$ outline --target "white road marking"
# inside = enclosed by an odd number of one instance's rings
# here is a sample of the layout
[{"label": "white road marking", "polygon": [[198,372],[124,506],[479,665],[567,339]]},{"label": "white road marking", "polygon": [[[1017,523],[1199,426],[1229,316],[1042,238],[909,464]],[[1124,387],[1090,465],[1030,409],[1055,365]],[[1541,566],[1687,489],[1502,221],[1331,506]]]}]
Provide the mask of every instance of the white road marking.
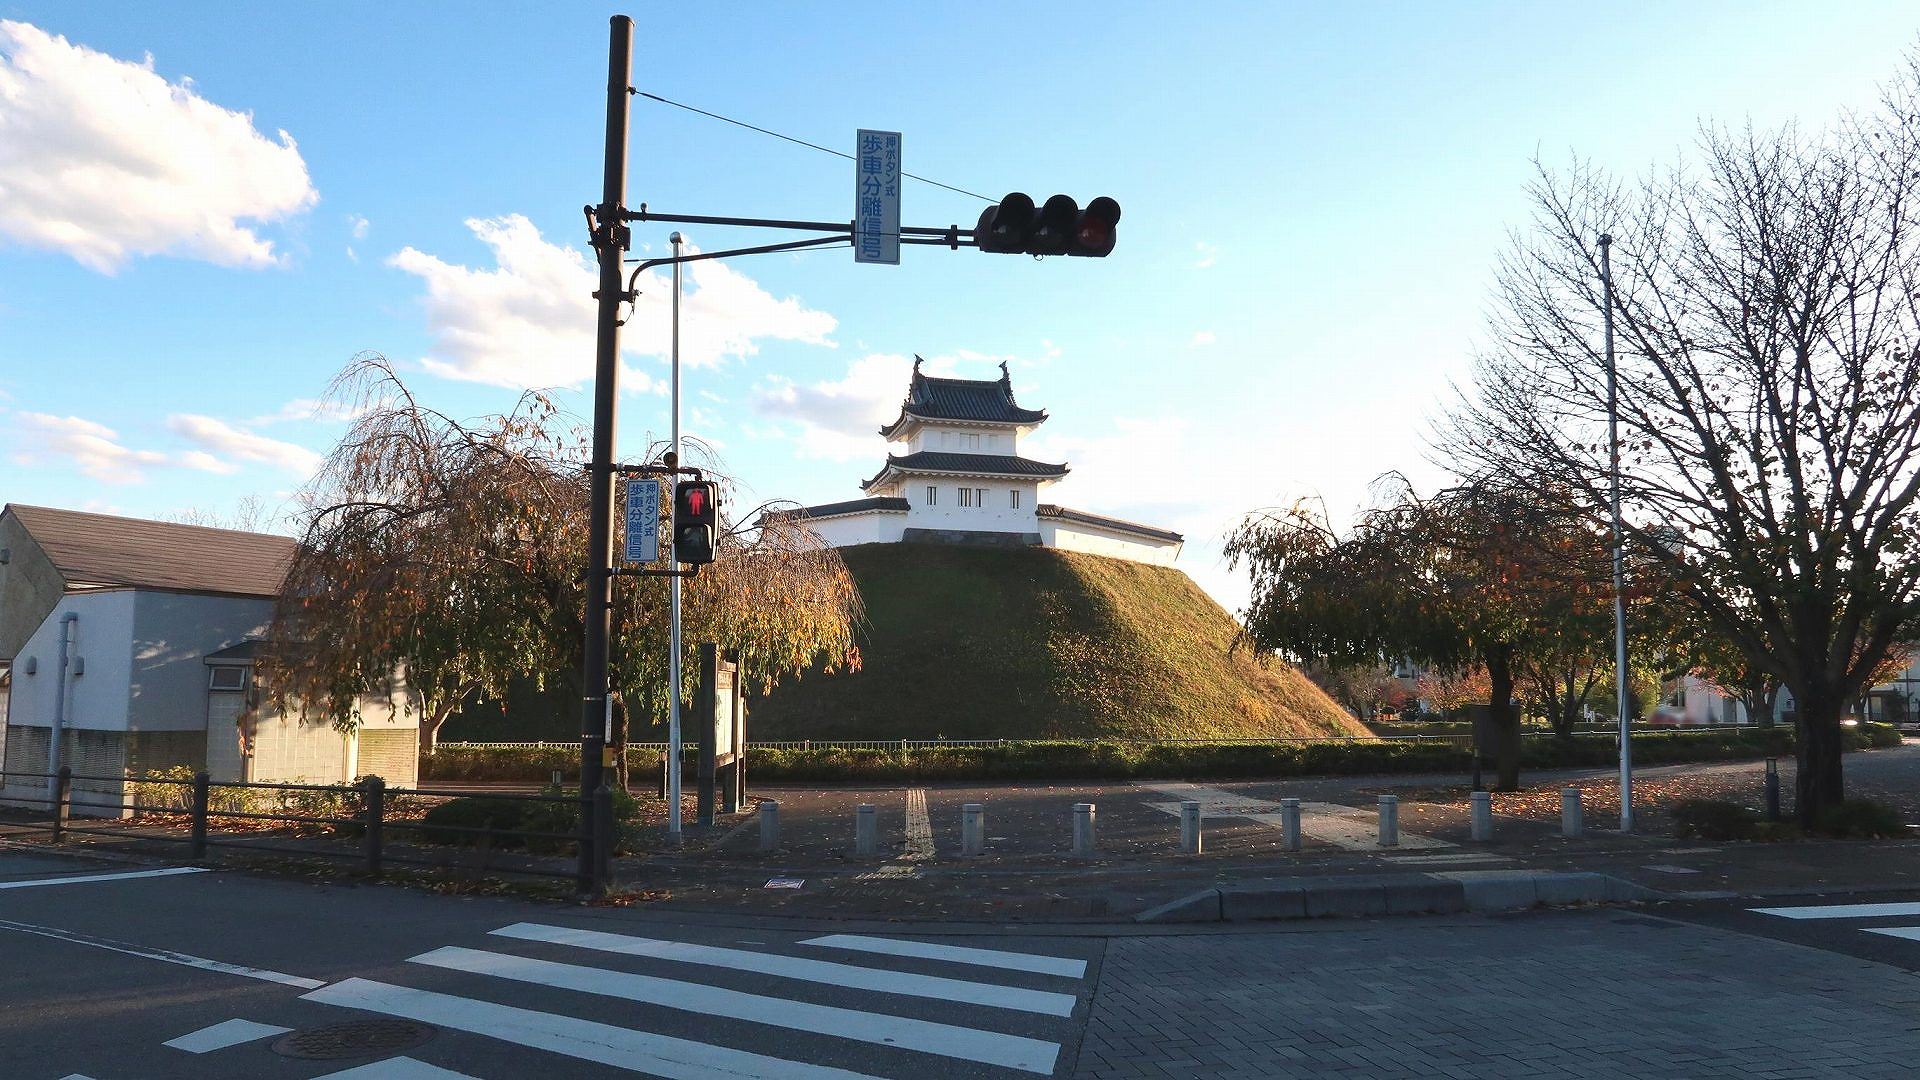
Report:
[{"label": "white road marking", "polygon": [[1062,1017],[1071,1016],[1077,1000],[1074,995],[1002,986],[781,955],[529,923],[519,923],[490,932],[498,936],[572,946],[623,955],[631,955],[725,968],[864,990],[995,1007]]},{"label": "white road marking", "polygon": [[1920,916],[1920,902],[1819,905],[1761,908],[1747,909],[1753,912],[1793,919],[1828,919]]},{"label": "white road marking", "polygon": [[301,996],[306,1000],[390,1015],[481,1035],[579,1059],[674,1080],[877,1080],[867,1075],[564,1016],[351,977]]},{"label": "white road marking", "polygon": [[1051,1075],[1060,1049],[1055,1043],[929,1021],[758,995],[708,985],[457,947],[447,947],[410,958],[410,962],[694,1012],[706,1017],[727,1018]]},{"label": "white road marking", "polygon": [[53,928],[0,919],[0,929],[16,931],[125,954],[215,972],[257,979],[303,989],[311,989],[325,985],[322,981],[304,978],[264,969],[235,965],[165,950],[153,949],[109,939],[98,938]]},{"label": "white road marking", "polygon": [[1087,966],[1084,960],[1045,955],[935,944],[905,940],[859,935],[835,934],[798,941],[798,944],[898,956],[906,956],[1073,978],[1083,978]]},{"label": "white road marking", "polygon": [[1643,866],[1643,869],[1673,875],[1689,875],[1701,873],[1698,869],[1669,864],[1649,864]]},{"label": "white road marking", "polygon": [[1869,932],[1909,940],[1920,940],[1920,927],[1889,927],[1885,928],[1862,928]]},{"label": "white road marking", "polygon": [[266,1024],[236,1018],[206,1027],[165,1042],[164,1046],[196,1054],[202,1054],[240,1044],[290,1032],[290,1028]]},{"label": "white road marking", "polygon": [[[1454,843],[1400,829],[1396,847],[1382,849],[1377,841],[1377,811],[1324,802],[1302,801],[1300,824],[1302,834],[1345,849],[1368,851],[1437,849],[1458,847]],[[1235,817],[1251,820],[1278,829],[1282,824],[1280,803],[1237,795],[1231,792],[1182,782],[1137,783],[1132,786],[1176,796],[1184,801],[1200,801],[1203,817]],[[1182,809],[1179,802],[1154,802],[1147,805],[1177,818]]]},{"label": "white road marking", "polygon": [[455,1072],[408,1057],[402,1056],[323,1075],[315,1080],[477,1080],[467,1074]]},{"label": "white road marking", "polygon": [[91,883],[109,881],[162,877],[208,872],[208,868],[196,867],[173,867],[153,870],[66,876],[29,880],[0,882],[0,890]]}]

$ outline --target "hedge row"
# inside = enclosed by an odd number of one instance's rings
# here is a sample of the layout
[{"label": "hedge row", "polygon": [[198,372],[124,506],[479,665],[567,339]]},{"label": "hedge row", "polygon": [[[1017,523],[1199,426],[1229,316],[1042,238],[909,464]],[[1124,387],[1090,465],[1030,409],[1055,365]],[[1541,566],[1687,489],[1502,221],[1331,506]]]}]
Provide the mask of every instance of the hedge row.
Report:
[{"label": "hedge row", "polygon": [[[1355,740],[1272,744],[1163,744],[1092,741],[1035,741],[897,750],[865,749],[759,749],[750,752],[749,775],[759,781],[904,782],[1095,779],[1276,777],[1465,771],[1470,765],[1469,753],[1460,747],[1433,742]],[[559,746],[542,748],[445,748],[422,762],[422,779],[545,782],[555,769],[572,776],[577,772],[577,750]],[[1747,759],[1793,753],[1792,729],[1783,728],[1635,734],[1635,763],[1645,765]],[[1617,761],[1615,745],[1607,738],[1528,738],[1523,745],[1523,768],[1604,767]],[[1847,733],[1848,749],[1899,744],[1900,734],[1889,725],[1868,725]]]}]

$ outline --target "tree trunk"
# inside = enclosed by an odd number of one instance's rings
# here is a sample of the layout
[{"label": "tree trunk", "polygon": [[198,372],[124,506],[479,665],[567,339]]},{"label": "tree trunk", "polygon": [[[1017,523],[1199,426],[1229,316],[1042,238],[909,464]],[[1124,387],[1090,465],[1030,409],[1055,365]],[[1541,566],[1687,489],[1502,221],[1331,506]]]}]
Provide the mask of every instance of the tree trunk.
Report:
[{"label": "tree trunk", "polygon": [[1485,656],[1490,686],[1490,713],[1495,733],[1495,751],[1497,778],[1495,790],[1506,792],[1519,790],[1520,753],[1521,743],[1519,718],[1512,701],[1513,678],[1511,668],[1511,646],[1502,645],[1487,650]]},{"label": "tree trunk", "polygon": [[1552,720],[1555,736],[1561,739],[1571,739],[1578,720],[1580,708],[1584,700],[1577,695],[1575,687],[1576,676],[1569,674],[1566,680],[1564,693],[1558,695],[1557,706]]},{"label": "tree trunk", "polygon": [[627,749],[629,729],[628,711],[622,695],[615,693],[612,697],[612,734],[611,745],[614,750],[613,785],[621,790],[629,790],[629,766]]},{"label": "tree trunk", "polygon": [[1814,689],[1804,695],[1796,694],[1796,814],[1801,827],[1812,828],[1825,810],[1844,798],[1841,716],[1845,701],[1840,695]]}]

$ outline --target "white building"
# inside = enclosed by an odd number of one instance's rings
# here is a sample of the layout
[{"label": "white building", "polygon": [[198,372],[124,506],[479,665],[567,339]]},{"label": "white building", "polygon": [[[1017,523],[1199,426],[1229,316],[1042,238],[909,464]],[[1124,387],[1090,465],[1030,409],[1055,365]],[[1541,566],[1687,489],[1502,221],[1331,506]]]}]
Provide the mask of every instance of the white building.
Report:
[{"label": "white building", "polygon": [[898,417],[878,432],[890,445],[884,468],[861,484],[865,497],[778,513],[802,521],[832,546],[919,541],[1061,548],[1169,566],[1177,558],[1184,538],[1172,531],[1042,502],[1045,489],[1068,474],[1069,466],[1033,460],[1020,455],[1020,440],[1048,419],[1046,411],[1022,408],[1015,399],[1005,363],[998,380],[964,380],[923,375],[917,356],[909,388]]},{"label": "white building", "polygon": [[[10,504],[0,511],[0,759],[7,774],[44,774],[65,765],[78,775],[117,778],[182,767],[207,771],[214,781],[342,782],[370,773],[409,787],[417,778],[417,714],[383,698],[366,700],[361,730],[342,735],[327,721],[267,709],[252,678],[256,648],[266,632],[296,542],[287,537]],[[9,775],[0,791],[11,800],[39,795],[45,781]],[[75,791],[93,802],[123,794],[119,783],[75,782]]]}]

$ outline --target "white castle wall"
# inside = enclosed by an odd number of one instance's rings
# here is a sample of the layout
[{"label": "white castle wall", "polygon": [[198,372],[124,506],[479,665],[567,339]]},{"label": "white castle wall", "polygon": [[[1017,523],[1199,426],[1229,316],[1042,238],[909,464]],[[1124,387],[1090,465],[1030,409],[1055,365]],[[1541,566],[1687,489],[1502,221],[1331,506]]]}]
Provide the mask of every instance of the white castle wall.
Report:
[{"label": "white castle wall", "polygon": [[1048,547],[1083,552],[1159,565],[1173,565],[1180,549],[1178,542],[1158,540],[1058,519],[1040,519],[1040,534],[1044,545]]}]

